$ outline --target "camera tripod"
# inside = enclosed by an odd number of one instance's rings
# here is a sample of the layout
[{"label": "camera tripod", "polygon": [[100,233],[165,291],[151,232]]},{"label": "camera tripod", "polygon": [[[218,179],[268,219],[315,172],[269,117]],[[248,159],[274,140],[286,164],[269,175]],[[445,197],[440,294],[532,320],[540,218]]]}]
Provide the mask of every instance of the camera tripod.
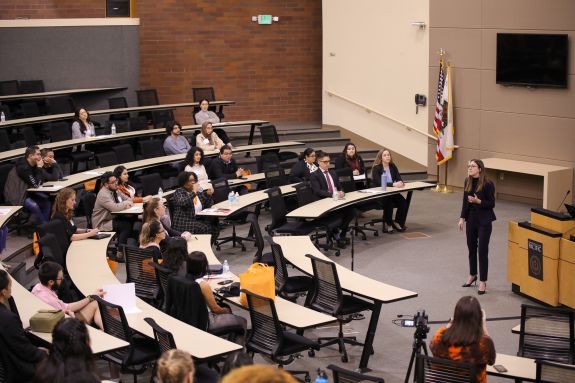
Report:
[{"label": "camera tripod", "polygon": [[[414,340],[412,346],[412,351],[408,368],[405,379],[405,383],[409,383],[409,380],[414,363],[416,363],[416,356],[421,354],[423,349],[423,354],[428,355],[428,353],[426,345],[425,340],[429,331],[429,327],[427,325],[418,323],[414,335]],[[417,369],[414,369],[414,377],[413,381],[416,382],[417,375],[418,373]]]}]

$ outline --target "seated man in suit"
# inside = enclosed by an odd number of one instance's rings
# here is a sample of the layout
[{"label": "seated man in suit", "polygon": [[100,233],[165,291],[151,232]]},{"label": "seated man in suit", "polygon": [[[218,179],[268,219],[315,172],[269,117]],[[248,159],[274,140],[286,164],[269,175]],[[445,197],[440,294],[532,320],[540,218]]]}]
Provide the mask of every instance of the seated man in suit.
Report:
[{"label": "seated man in suit", "polygon": [[[340,190],[339,180],[335,172],[331,170],[329,170],[330,158],[329,154],[321,151],[316,152],[319,168],[318,170],[310,174],[309,178],[311,187],[314,195],[318,200],[324,198],[331,198],[335,192],[339,198],[344,198],[344,192]],[[342,219],[342,223],[339,229],[339,232],[333,233],[339,247],[341,248],[345,248],[346,242],[345,237],[349,224],[354,217],[354,213],[353,208],[345,208],[339,209],[333,214]]]},{"label": "seated man in suit", "polygon": [[[232,149],[227,145],[225,145],[220,148],[220,154],[218,158],[211,161],[209,168],[210,179],[213,180],[224,178],[228,180],[239,178],[242,176],[244,169],[237,166],[236,161],[232,157]],[[234,189],[240,194],[247,194],[247,189],[242,185]]]},{"label": "seated man in suit", "polygon": [[27,337],[25,333],[19,317],[8,309],[7,304],[11,296],[12,281],[8,273],[4,270],[0,270],[0,356],[5,364],[4,369],[4,377],[6,382],[27,382],[31,381],[34,375],[36,365],[47,355],[47,350],[34,346]]}]

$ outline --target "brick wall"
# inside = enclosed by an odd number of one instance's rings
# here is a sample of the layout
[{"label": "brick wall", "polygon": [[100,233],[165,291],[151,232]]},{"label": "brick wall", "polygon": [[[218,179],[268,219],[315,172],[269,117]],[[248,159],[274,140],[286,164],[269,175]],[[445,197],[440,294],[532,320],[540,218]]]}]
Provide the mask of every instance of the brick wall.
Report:
[{"label": "brick wall", "polygon": [[[139,0],[136,11],[140,21],[141,88],[157,88],[161,103],[181,102],[192,99],[191,87],[214,86],[218,99],[236,100],[237,105],[224,109],[227,120],[258,118],[273,121],[321,121],[322,45],[321,0],[253,0],[248,4],[234,0],[175,0],[149,1]],[[0,2],[0,17],[4,19],[26,16],[35,18],[104,17],[104,0],[71,0],[33,1],[13,0]],[[251,21],[251,15],[270,14],[281,17],[278,24],[260,26]],[[178,118],[186,123],[190,121],[189,112],[178,112]]]}]

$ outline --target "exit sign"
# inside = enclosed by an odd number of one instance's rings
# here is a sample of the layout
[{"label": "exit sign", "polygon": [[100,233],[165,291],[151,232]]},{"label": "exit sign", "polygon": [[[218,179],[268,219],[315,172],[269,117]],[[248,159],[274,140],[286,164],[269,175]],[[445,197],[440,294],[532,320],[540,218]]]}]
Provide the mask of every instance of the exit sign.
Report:
[{"label": "exit sign", "polygon": [[272,15],[258,15],[258,24],[272,25]]}]

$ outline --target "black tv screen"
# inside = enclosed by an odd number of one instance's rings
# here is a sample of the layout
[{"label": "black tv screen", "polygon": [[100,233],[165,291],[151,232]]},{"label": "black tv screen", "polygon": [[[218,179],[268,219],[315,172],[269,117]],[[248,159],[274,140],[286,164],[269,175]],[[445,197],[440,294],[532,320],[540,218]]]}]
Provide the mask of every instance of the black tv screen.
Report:
[{"label": "black tv screen", "polygon": [[496,84],[553,87],[567,87],[568,69],[568,34],[521,34],[497,33],[497,51]]}]

